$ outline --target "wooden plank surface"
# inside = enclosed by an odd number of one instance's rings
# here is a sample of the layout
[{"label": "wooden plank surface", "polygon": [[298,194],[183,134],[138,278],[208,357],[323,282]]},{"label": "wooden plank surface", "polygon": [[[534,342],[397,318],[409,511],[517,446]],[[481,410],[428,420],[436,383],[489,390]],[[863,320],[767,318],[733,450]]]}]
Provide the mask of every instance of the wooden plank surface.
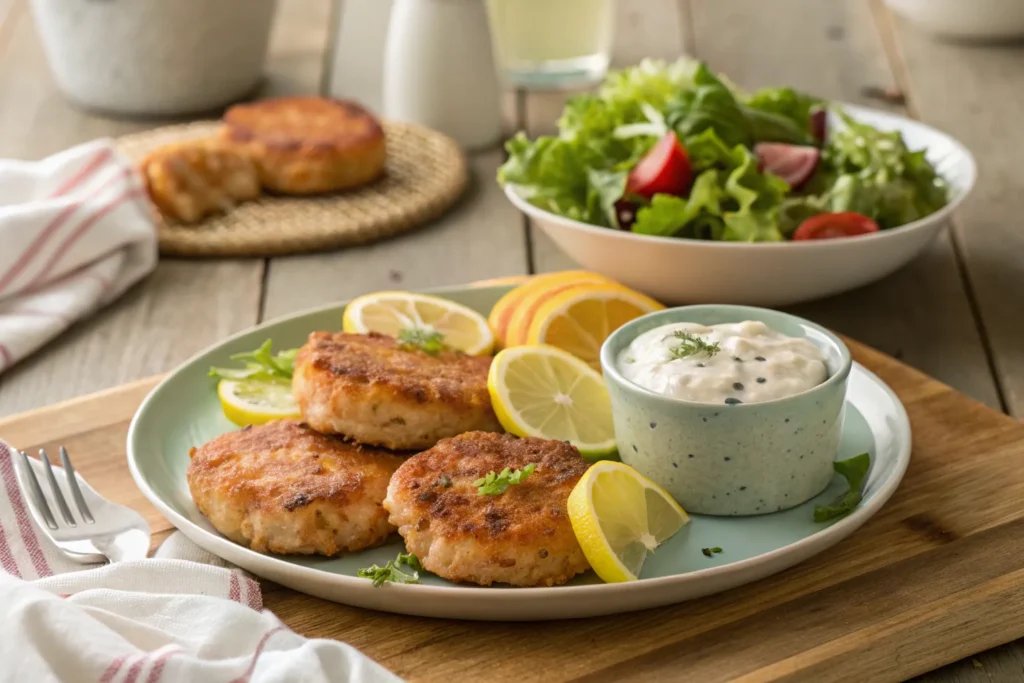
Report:
[{"label": "wooden plank surface", "polygon": [[494,178],[502,154],[495,149],[470,157],[472,175],[471,186],[458,206],[438,221],[396,239],[330,253],[272,259],[269,266],[263,312],[264,319],[381,289],[412,289],[460,283],[490,277],[527,272],[526,250],[519,213],[507,200]]},{"label": "wooden plank surface", "polygon": [[[1024,415],[1024,356],[1020,342],[1024,329],[1019,312],[1024,309],[1024,263],[1019,256],[1024,252],[1024,235],[1019,228],[1019,217],[1024,210],[1024,197],[1012,187],[1019,170],[1018,153],[1024,138],[1016,119],[1024,100],[1024,75],[1020,68],[1024,54],[1022,45],[979,46],[938,41],[904,20],[892,17],[880,2],[872,2],[880,27],[893,33],[893,63],[914,115],[959,139],[972,151],[979,163],[979,179],[971,198],[960,208],[954,222],[954,238],[959,247],[965,273],[987,340],[1007,410],[1018,418]],[[1024,641],[1018,641],[920,677],[920,683],[935,683],[954,680],[969,683],[1024,680]]]},{"label": "wooden plank surface", "polygon": [[[265,604],[295,630],[310,637],[343,639],[410,681],[472,680],[478,677],[491,681],[674,680],[723,681],[897,681],[1024,633],[1024,557],[1017,551],[1024,540],[1024,470],[1016,466],[1024,447],[1024,426],[887,357],[853,343],[854,356],[893,387],[907,407],[915,436],[915,451],[907,476],[890,502],[860,530],[829,551],[775,577],[725,593],[678,606],[604,618],[538,623],[474,623],[383,614],[334,604],[265,584]],[[101,494],[143,511],[161,540],[170,529],[132,484],[124,465],[124,435],[137,402],[152,383],[144,381],[120,390],[0,421],[0,434],[20,448],[68,446],[79,470]]]},{"label": "wooden plank surface", "polygon": [[913,107],[922,120],[956,137],[970,149],[979,162],[979,178],[971,197],[957,213],[955,234],[993,352],[994,362],[1011,414],[1024,417],[1024,357],[1020,341],[1024,335],[1024,257],[1024,236],[1020,218],[1024,211],[1024,196],[1016,187],[1020,173],[1020,150],[1024,148],[1024,131],[1018,123],[1024,102],[1024,46],[1018,43],[992,46],[960,44],[936,40],[904,20],[894,20],[879,6],[879,18],[894,28],[898,42],[896,61]]}]

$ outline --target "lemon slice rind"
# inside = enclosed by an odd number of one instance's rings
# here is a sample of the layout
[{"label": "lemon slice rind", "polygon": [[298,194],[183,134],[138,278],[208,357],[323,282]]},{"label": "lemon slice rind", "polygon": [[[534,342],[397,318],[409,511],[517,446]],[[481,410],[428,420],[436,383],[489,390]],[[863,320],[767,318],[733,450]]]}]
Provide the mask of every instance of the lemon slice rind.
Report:
[{"label": "lemon slice rind", "polygon": [[[667,492],[629,466],[616,461],[602,461],[591,466],[576,485],[568,498],[567,509],[574,532],[590,565],[602,580],[611,583],[637,580],[646,552],[639,559],[639,563],[634,567],[628,567],[608,538],[601,520],[601,515],[615,515],[617,524],[608,527],[620,529],[628,528],[630,521],[626,517],[633,517],[632,524],[637,525],[637,512],[642,502],[644,518],[644,529],[632,529],[636,534],[632,544],[632,550],[646,546],[649,552],[668,539],[689,522],[689,516]],[[594,500],[594,487],[603,484],[609,486],[608,477],[627,477],[631,485],[638,486],[644,497],[643,501],[632,501],[634,509],[628,511],[623,503],[610,510],[597,510]],[[651,525],[648,515],[647,494],[654,494],[663,501],[674,515],[678,524],[670,525],[660,539],[654,539],[650,532]]]}]

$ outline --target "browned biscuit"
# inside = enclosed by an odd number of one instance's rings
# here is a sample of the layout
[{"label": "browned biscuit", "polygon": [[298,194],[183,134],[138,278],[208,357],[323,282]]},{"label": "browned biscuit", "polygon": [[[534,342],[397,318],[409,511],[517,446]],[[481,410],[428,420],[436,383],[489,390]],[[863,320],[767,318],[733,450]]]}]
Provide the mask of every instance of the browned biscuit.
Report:
[{"label": "browned biscuit", "polygon": [[432,447],[439,439],[474,430],[502,431],[492,408],[486,383],[491,357],[472,357],[455,351],[444,351],[434,354],[402,346],[393,338],[377,334],[362,335],[342,333],[314,332],[298,353],[293,376],[292,389],[304,420],[320,432],[342,434],[360,442],[398,450],[417,450]]},{"label": "browned biscuit", "polygon": [[401,457],[384,450],[361,446],[336,437],[322,435],[296,420],[279,420],[222,435],[191,451],[187,479],[194,502],[219,532],[236,542],[263,553],[335,555],[340,552],[354,551],[382,544],[394,530],[382,505],[389,479],[403,461]]},{"label": "browned biscuit", "polygon": [[[549,586],[562,584],[590,568],[574,533],[566,508],[569,494],[589,466],[574,447],[564,442],[534,438],[517,438],[511,435],[474,432],[443,440],[434,447],[407,460],[392,477],[384,504],[410,552],[416,554],[425,569],[449,580],[487,585],[505,583],[517,586]],[[491,472],[500,473],[505,467],[518,471],[531,464],[536,468],[528,478],[497,495],[480,494],[474,482]]]},{"label": "browned biscuit", "polygon": [[361,186],[379,177],[385,170],[386,148],[383,129],[373,115],[355,103],[320,97],[289,97],[236,105],[225,112],[221,138],[248,151],[258,165],[262,186],[275,192],[304,195],[330,192]]},{"label": "browned biscuit", "polygon": [[173,143],[159,147],[144,158],[139,167],[150,197],[161,213],[170,218],[187,223],[196,222],[209,215],[230,210],[237,203],[254,199],[260,195],[260,186],[256,166],[244,151],[233,148],[213,138]]}]

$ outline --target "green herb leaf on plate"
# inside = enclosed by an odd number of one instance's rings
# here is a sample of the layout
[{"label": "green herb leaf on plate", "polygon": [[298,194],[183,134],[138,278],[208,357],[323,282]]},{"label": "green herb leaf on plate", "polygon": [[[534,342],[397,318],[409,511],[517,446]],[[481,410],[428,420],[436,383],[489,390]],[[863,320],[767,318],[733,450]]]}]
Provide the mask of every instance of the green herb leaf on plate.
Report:
[{"label": "green herb leaf on plate", "polygon": [[269,338],[260,347],[253,351],[238,353],[230,356],[231,360],[243,361],[243,368],[210,367],[209,376],[222,379],[237,380],[247,379],[269,381],[291,381],[298,349],[291,349],[272,354],[272,342]]},{"label": "green herb leaf on plate", "polygon": [[816,505],[814,509],[814,519],[817,523],[843,517],[853,511],[862,500],[861,488],[870,468],[870,456],[867,452],[845,460],[836,461],[833,465],[836,472],[847,480],[848,490],[826,505]]},{"label": "green herb leaf on plate", "polygon": [[[422,571],[422,566],[416,555],[411,553],[399,553],[396,559],[388,561],[386,565],[382,567],[375,564],[368,568],[361,568],[357,570],[357,577],[371,579],[375,587],[380,587],[389,582],[412,584],[419,583],[419,571]],[[408,567],[403,571],[402,566]]]},{"label": "green herb leaf on plate", "polygon": [[443,335],[436,331],[417,327],[412,328],[404,328],[399,332],[398,340],[401,345],[409,348],[413,348],[421,350],[431,355],[435,355],[444,350]]},{"label": "green herb leaf on plate", "polygon": [[519,484],[526,480],[535,470],[535,464],[531,463],[520,469],[513,471],[508,467],[504,468],[500,473],[490,472],[484,477],[474,481],[473,485],[478,487],[478,495],[499,495],[505,492],[510,486]]}]

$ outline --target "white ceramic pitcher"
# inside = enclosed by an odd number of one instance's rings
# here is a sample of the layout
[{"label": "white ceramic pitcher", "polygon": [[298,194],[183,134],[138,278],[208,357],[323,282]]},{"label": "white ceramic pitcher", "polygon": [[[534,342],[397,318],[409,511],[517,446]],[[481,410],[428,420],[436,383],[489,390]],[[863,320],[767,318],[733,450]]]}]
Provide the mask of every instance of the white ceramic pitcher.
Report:
[{"label": "white ceramic pitcher", "polygon": [[447,134],[466,149],[478,149],[497,144],[501,138],[500,92],[494,64],[485,6],[481,0],[394,0],[389,26],[384,59],[383,88],[383,113],[388,118],[418,123]]}]

